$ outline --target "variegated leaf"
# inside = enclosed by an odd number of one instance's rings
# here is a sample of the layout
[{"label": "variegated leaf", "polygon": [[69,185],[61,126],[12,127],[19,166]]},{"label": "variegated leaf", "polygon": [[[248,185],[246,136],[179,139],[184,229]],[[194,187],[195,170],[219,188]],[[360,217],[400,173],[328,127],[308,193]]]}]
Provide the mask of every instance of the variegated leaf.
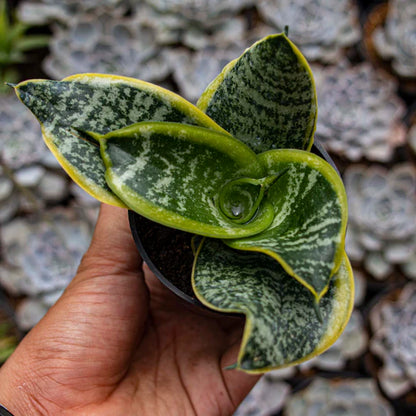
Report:
[{"label": "variegated leaf", "polygon": [[142,121],[168,121],[199,125],[219,131],[224,131],[198,109],[179,96],[158,86],[134,79],[109,75],[93,74],[78,74],[60,81],[40,80],[29,80],[16,85],[16,93],[21,100],[34,114],[41,124],[45,142],[72,179],[97,199],[110,204],[123,205],[121,201],[111,192],[105,181],[104,174],[105,170],[97,144],[85,139],[79,131],[92,131],[102,134]]},{"label": "variegated leaf", "polygon": [[259,41],[245,51],[241,57],[229,63],[222,72],[208,87],[198,102],[197,106],[235,137],[243,141],[257,153],[279,148],[293,148],[309,150],[312,145],[317,113],[317,101],[312,73],[305,59],[293,43],[283,34],[269,36]]},{"label": "variegated leaf", "polygon": [[284,172],[268,191],[267,199],[274,207],[274,219],[269,228],[254,236],[236,240],[226,241],[232,248],[264,252],[279,261],[285,270],[309,289],[319,301],[327,289],[330,279],[341,263],[343,254],[347,219],[347,202],[344,188],[340,178],[330,165],[318,156],[306,151],[281,149],[283,150],[274,150],[258,155],[258,159],[265,165],[268,175]]},{"label": "variegated leaf", "polygon": [[[266,228],[273,219],[273,208],[269,203],[262,204],[258,211],[253,213],[254,217],[247,224],[241,224],[224,215],[218,204],[219,195],[227,181],[244,176],[259,178],[263,175],[263,166],[259,163],[256,154],[243,144],[229,135],[204,128],[176,123],[158,122],[144,122],[101,136],[96,136],[101,145],[101,152],[106,168],[106,179],[113,192],[131,209],[138,213],[164,225],[198,234],[221,238],[231,238],[255,234]],[[247,204],[246,209],[251,212],[251,205]]]},{"label": "variegated leaf", "polygon": [[342,265],[332,279],[327,292],[319,304],[321,321],[315,312],[316,303],[310,292],[302,285],[286,273],[278,263],[268,256],[260,253],[238,251],[227,247],[220,240],[206,239],[200,247],[194,266],[193,287],[196,295],[201,302],[212,309],[223,312],[245,314],[246,322],[236,368],[245,371],[255,373],[297,364],[323,352],[336,340],[343,330],[350,316],[353,304],[353,279],[348,259],[344,253]]}]

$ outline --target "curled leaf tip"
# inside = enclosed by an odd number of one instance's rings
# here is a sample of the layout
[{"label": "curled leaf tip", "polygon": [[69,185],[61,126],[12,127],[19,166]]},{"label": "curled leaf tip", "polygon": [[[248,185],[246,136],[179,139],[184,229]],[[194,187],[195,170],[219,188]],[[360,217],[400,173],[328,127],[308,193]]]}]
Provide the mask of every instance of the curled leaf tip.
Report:
[{"label": "curled leaf tip", "polygon": [[287,24],[284,28],[284,32],[287,37],[288,37],[289,33],[289,27]]},{"label": "curled leaf tip", "polygon": [[223,369],[227,370],[232,370],[237,368],[238,367],[237,363],[235,363],[233,364],[228,366]]},{"label": "curled leaf tip", "polygon": [[6,82],[3,84],[10,86],[12,88],[14,88],[18,85],[13,83],[7,82]]},{"label": "curled leaf tip", "polygon": [[275,174],[260,179],[244,178],[233,180],[225,184],[220,191],[219,200],[219,208],[224,215],[237,223],[245,223],[251,220],[255,215],[264,197],[271,186],[289,170],[285,169]]}]

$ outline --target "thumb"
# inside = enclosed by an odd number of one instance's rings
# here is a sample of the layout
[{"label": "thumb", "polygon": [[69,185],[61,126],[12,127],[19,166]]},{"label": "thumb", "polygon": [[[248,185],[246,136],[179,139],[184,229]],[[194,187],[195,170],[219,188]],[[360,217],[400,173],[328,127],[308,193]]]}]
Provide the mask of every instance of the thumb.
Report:
[{"label": "thumb", "polygon": [[36,389],[39,394],[47,394],[52,402],[66,400],[73,406],[78,402],[85,404],[87,392],[89,401],[100,401],[113,390],[123,377],[128,368],[136,346],[143,333],[147,317],[149,300],[147,288],[144,282],[140,259],[130,233],[126,210],[118,208],[102,205],[91,245],[81,263],[78,273],[59,300],[22,342],[9,363],[29,362],[37,376]]}]

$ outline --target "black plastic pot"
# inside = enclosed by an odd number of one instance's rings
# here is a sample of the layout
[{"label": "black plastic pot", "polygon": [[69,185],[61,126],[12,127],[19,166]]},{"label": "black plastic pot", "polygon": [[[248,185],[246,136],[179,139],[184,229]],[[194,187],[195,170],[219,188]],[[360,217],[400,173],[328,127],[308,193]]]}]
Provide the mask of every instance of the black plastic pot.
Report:
[{"label": "black plastic pot", "polygon": [[[159,250],[169,250],[178,240],[183,240],[184,236],[188,235],[191,240],[192,234],[166,227],[149,220],[136,213],[133,211],[129,211],[129,219],[131,231],[137,248],[142,258],[149,268],[163,284],[180,298],[187,303],[208,310],[189,290],[185,290],[180,288],[177,283],[173,282],[174,278],[168,278],[163,271],[163,266],[159,257],[154,253],[154,249],[149,248],[149,240],[145,237],[150,233],[153,237],[153,230],[155,230],[156,237],[165,231],[166,235],[160,243]],[[191,250],[190,247],[183,247],[184,255],[186,250]],[[177,269],[178,278],[180,278],[179,274],[184,271]],[[189,275],[185,277],[189,280],[189,286],[191,276],[189,270]],[[180,252],[176,255],[181,257]],[[180,262],[183,259],[179,258]]]},{"label": "black plastic pot", "polygon": [[[182,277],[188,279],[190,287],[191,271],[192,264],[185,268],[189,270],[189,276],[178,276],[184,271],[179,269],[169,277],[164,273],[162,264],[154,248],[149,249],[149,240],[146,236],[148,235],[149,229],[153,227],[156,231],[156,236],[165,233],[167,237],[162,239],[161,243],[157,245],[157,250],[170,250],[173,245],[177,244],[178,240],[182,242],[192,238],[192,234],[166,227],[149,220],[132,211],[129,211],[129,220],[132,233],[135,243],[140,254],[151,270],[162,283],[180,298],[189,304],[208,310],[193,294],[190,289],[186,290],[181,289],[175,281],[182,280]],[[336,171],[339,175],[339,172],[334,163],[326,151],[319,142],[315,142],[311,151],[326,160]],[[189,257],[193,256],[190,247],[185,247],[184,250],[189,250],[189,253],[179,251],[186,259],[189,263]],[[175,252],[172,256],[178,255]],[[154,245],[152,240],[152,247]],[[178,260],[182,261],[182,258]]]}]

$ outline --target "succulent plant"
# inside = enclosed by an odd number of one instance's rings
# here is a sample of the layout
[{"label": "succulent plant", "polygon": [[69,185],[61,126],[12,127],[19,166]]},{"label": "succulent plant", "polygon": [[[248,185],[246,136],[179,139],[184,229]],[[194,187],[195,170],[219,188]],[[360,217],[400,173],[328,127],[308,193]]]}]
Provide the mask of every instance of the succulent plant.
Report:
[{"label": "succulent plant", "polygon": [[160,224],[205,237],[199,240],[191,280],[196,296],[207,307],[227,313],[240,312],[246,315],[246,329],[235,368],[249,372],[260,372],[301,362],[321,352],[334,342],[346,325],[353,303],[353,279],[343,242],[346,226],[346,196],[340,177],[328,163],[310,151],[316,119],[316,96],[310,70],[304,58],[283,32],[262,39],[229,64],[206,89],[195,107],[181,97],[158,86],[130,78],[93,74],[74,75],[61,81],[39,80],[25,81],[16,86],[16,93],[40,121],[45,141],[70,176],[89,193],[103,202],[128,208]]},{"label": "succulent plant", "polygon": [[20,210],[27,212],[32,212],[43,207],[47,203],[54,203],[62,201],[68,194],[66,180],[63,176],[59,165],[54,158],[50,162],[50,153],[44,143],[40,142],[41,132],[38,124],[32,114],[28,111],[22,111],[21,105],[14,95],[1,95],[0,101],[0,223],[4,223],[10,219]]},{"label": "succulent plant", "polygon": [[0,165],[0,223],[3,223],[9,220],[16,214],[19,209],[19,204],[17,192],[14,184],[12,180],[8,174],[4,171],[5,169]]},{"label": "succulent plant", "polygon": [[[243,9],[243,8],[254,4],[254,0],[213,0],[209,1],[199,0],[145,0],[147,3],[161,13],[174,15],[192,22],[197,22],[203,24],[208,24],[211,22],[221,20],[226,20],[230,15],[234,15]],[[130,0],[134,3],[138,0]]]},{"label": "succulent plant", "polygon": [[41,163],[44,157],[49,153],[44,143],[39,143],[39,139],[41,135],[40,129],[33,115],[27,110],[22,111],[19,101],[14,95],[9,94],[5,95],[0,95],[0,161],[11,169],[17,169],[30,164],[37,163]]},{"label": "succulent plant", "polygon": [[50,45],[51,54],[45,60],[43,65],[46,73],[53,78],[61,78],[77,72],[96,72],[117,73],[127,76],[140,76],[148,80],[160,80],[166,77],[170,70],[165,53],[158,48],[154,41],[154,31],[143,19],[132,16],[124,17],[119,9],[109,13],[101,9],[89,14],[82,14],[71,20],[67,26],[55,26],[54,35]]},{"label": "succulent plant", "polygon": [[351,160],[356,161],[364,157],[373,161],[387,161],[391,159],[395,147],[404,143],[406,130],[401,120],[404,115],[405,107],[403,103],[395,94],[397,84],[382,72],[375,70],[367,63],[352,66],[345,61],[341,64],[323,69],[318,67],[313,68],[318,94],[319,109],[316,136],[330,151],[344,156]]},{"label": "succulent plant", "polygon": [[195,103],[207,86],[210,80],[213,80],[228,62],[238,57],[241,53],[241,46],[234,45],[221,49],[215,47],[211,47],[192,53],[183,48],[171,52],[170,56],[171,66],[173,70],[173,76],[177,84],[182,95],[188,100]]},{"label": "succulent plant", "polygon": [[329,380],[321,378],[317,378],[304,390],[291,396],[284,409],[284,416],[313,416],[317,415],[358,416],[394,416],[394,411],[390,404],[380,395],[375,382],[371,379],[351,379]]},{"label": "succulent plant", "polygon": [[1,234],[1,242],[3,249],[3,259],[0,265],[0,283],[12,296],[23,295],[26,297],[18,304],[16,312],[16,323],[21,330],[26,331],[30,329],[37,323],[60,296],[65,288],[76,272],[77,265],[88,246],[97,215],[92,213],[92,209],[71,207],[66,209],[60,208],[37,214],[29,218],[23,217],[16,218],[3,226]]},{"label": "succulent plant", "polygon": [[72,209],[55,209],[50,211],[45,211],[29,218],[23,217],[16,218],[3,226],[1,232],[1,242],[3,250],[3,259],[0,265],[0,282],[12,295],[22,295],[35,296],[52,292],[65,287],[76,273],[77,266],[83,254],[88,247],[91,236],[91,227],[80,213]]},{"label": "succulent plant", "polygon": [[370,320],[373,333],[370,346],[370,350],[382,360],[382,367],[378,372],[378,378],[383,391],[391,398],[396,398],[416,387],[416,283],[408,283],[401,291],[397,299],[387,298],[377,303],[371,311]]},{"label": "succulent plant", "polygon": [[285,26],[289,25],[291,37],[298,45],[304,55],[311,61],[338,62],[343,55],[343,49],[358,42],[361,34],[358,18],[358,12],[357,5],[352,0],[315,0],[306,2],[302,0],[260,0],[257,5],[263,18],[279,30],[283,30]]},{"label": "succulent plant", "polygon": [[155,42],[161,45],[181,44],[193,50],[200,50],[209,46],[221,48],[231,43],[238,42],[244,38],[247,24],[244,17],[239,13],[243,8],[253,4],[252,0],[237,1],[233,0],[219,1],[215,0],[207,2],[194,0],[178,1],[165,1],[161,0],[153,1],[148,0],[144,2],[131,0],[136,6],[132,8],[137,16],[143,16],[155,30]]},{"label": "succulent plant", "polygon": [[354,269],[354,286],[355,290],[354,295],[354,306],[357,307],[363,304],[363,303],[365,299],[367,288],[367,282],[366,278],[364,274],[361,270],[358,270]]},{"label": "succulent plant", "polygon": [[273,381],[265,375],[259,381],[240,405],[233,416],[269,416],[278,413],[283,407],[290,394],[291,388],[289,384],[282,381]]},{"label": "succulent plant", "polygon": [[388,3],[388,11],[385,24],[376,28],[372,35],[373,44],[379,56],[383,59],[391,61],[393,70],[400,76],[412,78],[416,78],[416,50],[415,46],[416,8],[413,1],[405,0],[390,0]]},{"label": "succulent plant", "polygon": [[[245,17],[238,14],[241,9],[253,3],[249,0],[241,1],[218,1],[204,2],[192,0],[183,2],[175,1],[148,1],[147,3],[139,2],[134,10],[136,16],[144,21],[153,28],[153,42],[162,47],[162,51],[166,54],[169,66],[182,96],[192,102],[197,100],[209,82],[216,77],[226,63],[240,55],[242,51],[252,43],[247,38],[247,30],[248,24]],[[173,44],[180,47],[172,48]],[[141,73],[140,78],[146,78]]]},{"label": "succulent plant", "polygon": [[21,20],[30,24],[35,24],[39,25],[59,22],[60,23],[66,25],[75,17],[83,14],[100,10],[112,11],[123,3],[123,0],[102,0],[98,4],[96,0],[25,0],[19,3],[18,14]]},{"label": "succulent plant", "polygon": [[349,199],[349,228],[347,233],[346,246],[347,251],[353,260],[364,261],[364,266],[375,278],[382,279],[388,276],[392,271],[395,264],[399,264],[408,277],[415,278],[415,270],[407,265],[415,261],[416,249],[416,169],[412,164],[396,164],[391,170],[381,166],[369,166],[353,165],[346,170],[344,178],[346,188]]}]

